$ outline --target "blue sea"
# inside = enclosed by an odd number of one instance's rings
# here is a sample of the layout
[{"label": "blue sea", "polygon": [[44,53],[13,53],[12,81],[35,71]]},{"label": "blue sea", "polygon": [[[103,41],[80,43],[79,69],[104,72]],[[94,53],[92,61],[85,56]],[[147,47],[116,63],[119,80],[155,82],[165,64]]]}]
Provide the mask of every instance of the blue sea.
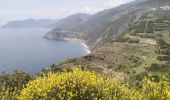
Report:
[{"label": "blue sea", "polygon": [[25,28],[11,29],[1,28],[0,31],[0,72],[4,71],[9,72],[15,70],[19,70],[24,71],[30,73],[36,73],[42,70],[42,68],[48,67],[50,65],[54,63],[59,63],[66,60],[70,58],[83,56],[88,54],[88,51],[86,46],[81,43],[77,42],[53,40],[48,40],[43,38],[44,35],[49,31],[51,31],[49,29],[39,28]]}]

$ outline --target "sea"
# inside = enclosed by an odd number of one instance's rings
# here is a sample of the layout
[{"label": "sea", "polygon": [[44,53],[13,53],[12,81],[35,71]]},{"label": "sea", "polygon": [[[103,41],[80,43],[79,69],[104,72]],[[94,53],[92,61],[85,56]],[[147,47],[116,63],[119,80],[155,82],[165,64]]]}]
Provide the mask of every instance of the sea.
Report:
[{"label": "sea", "polygon": [[67,60],[68,59],[76,57],[84,56],[88,54],[89,54],[89,52],[88,48],[84,43],[65,40],[52,40],[44,39],[43,37],[46,33],[50,31],[50,29],[42,28],[9,28],[11,29],[5,28],[0,28],[0,72],[10,72],[16,70],[23,71],[25,72],[34,74],[39,72],[40,71],[44,68],[49,68],[47,67],[55,63],[60,63]]}]

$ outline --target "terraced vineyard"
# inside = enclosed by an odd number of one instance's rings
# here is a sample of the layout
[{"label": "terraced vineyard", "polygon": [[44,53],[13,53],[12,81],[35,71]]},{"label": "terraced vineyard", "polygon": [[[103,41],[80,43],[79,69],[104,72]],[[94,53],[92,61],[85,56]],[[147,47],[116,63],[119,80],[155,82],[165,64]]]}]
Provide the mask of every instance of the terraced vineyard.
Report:
[{"label": "terraced vineyard", "polygon": [[99,73],[112,74],[118,74],[124,77],[128,75],[128,76],[135,75],[137,76],[143,74],[148,71],[153,73],[162,72],[167,72],[167,74],[170,67],[169,65],[170,61],[170,12],[166,10],[160,9],[156,10],[153,10],[144,15],[144,16],[125,32],[121,34],[121,37],[117,38],[115,38],[101,47],[94,51],[90,55],[83,57],[79,58],[71,59],[63,63],[56,65],[52,65],[50,69],[48,70],[55,71],[60,71],[64,69],[68,69],[68,70],[73,66],[78,67],[80,64],[82,68],[86,67],[91,70],[94,70]]},{"label": "terraced vineyard", "polygon": [[[149,65],[144,66],[149,68],[144,68],[148,71],[157,72],[168,72],[169,67],[170,55],[170,11],[161,9],[148,12],[143,18],[136,23],[134,27],[130,28],[129,33],[126,33],[121,39],[127,38],[126,39],[128,40],[124,41],[125,43],[128,42],[140,44],[146,44],[147,46],[151,46],[155,48],[155,52],[154,57],[150,58],[152,53],[149,53],[146,57],[150,59],[144,61],[150,62]],[[156,60],[151,60],[154,59]],[[147,50],[149,50],[148,48]],[[141,67],[140,65],[139,67]]]},{"label": "terraced vineyard", "polygon": [[[124,33],[126,34],[117,41],[125,43],[131,43],[144,44],[147,46],[151,46],[155,48],[154,50],[155,52],[154,57],[150,58],[152,55],[151,56],[151,52],[145,57],[150,59],[148,59],[144,60],[147,62],[151,62],[144,66],[146,67],[148,67],[149,68],[144,68],[148,71],[157,72],[157,71],[162,72],[168,72],[169,67],[170,55],[170,11],[162,9],[157,9],[159,10],[154,10],[149,12],[142,18],[136,23],[134,27],[130,28],[128,33]],[[144,67],[140,65],[139,68],[142,67]],[[147,49],[148,51],[150,50],[148,49]]]}]

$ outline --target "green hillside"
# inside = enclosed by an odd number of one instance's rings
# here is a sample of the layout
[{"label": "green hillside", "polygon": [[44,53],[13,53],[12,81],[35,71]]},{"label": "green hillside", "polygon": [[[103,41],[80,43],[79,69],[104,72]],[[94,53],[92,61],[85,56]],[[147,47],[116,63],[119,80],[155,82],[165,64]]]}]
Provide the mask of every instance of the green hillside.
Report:
[{"label": "green hillside", "polygon": [[169,73],[170,65],[169,67],[170,43],[170,22],[169,24],[170,18],[170,12],[162,9],[156,9],[158,10],[153,10],[145,14],[141,19],[136,22],[134,26],[129,27],[126,31],[121,34],[116,38],[114,38],[107,43],[97,49],[91,53],[91,54],[84,57],[71,59],[60,64],[54,65],[53,64],[49,70],[52,71],[60,71],[64,69],[68,69],[69,71],[72,66],[74,66],[79,67],[81,64],[81,68],[87,68],[91,70],[93,70],[99,73],[109,74],[116,73],[120,73],[125,76],[130,76],[133,74],[138,75],[150,71],[148,72],[158,73],[156,72],[163,73]]},{"label": "green hillside", "polygon": [[[67,37],[68,39],[70,35],[75,38],[75,37],[87,41],[88,46],[92,49],[97,49],[95,48],[99,47],[105,43],[109,42],[109,40],[125,31],[129,26],[133,26],[136,21],[149,11],[153,9],[154,8],[158,8],[164,6],[170,5],[168,0],[135,0],[129,3],[125,4],[124,4],[114,8],[101,11],[89,17],[86,15],[80,17],[85,18],[87,19],[83,21],[83,20],[77,22],[76,27],[71,27],[74,26],[75,26],[75,22],[73,21],[77,20],[77,17],[72,17],[72,21],[66,21],[70,19],[70,17],[68,17],[64,19],[60,20],[63,22],[68,22],[63,25],[62,23],[58,23],[59,25],[53,30],[49,32],[46,36],[48,37],[48,35],[53,34],[57,34],[61,31],[65,31],[68,33],[68,37]],[[55,35],[53,36],[57,36],[59,35]],[[58,37],[53,37],[56,38]]]},{"label": "green hillside", "polygon": [[[119,34],[113,37],[105,38],[107,41],[102,40],[100,46],[92,51],[92,53],[86,56],[67,60],[62,63],[58,64],[54,64],[43,70],[36,75],[30,75],[26,73],[17,71],[13,73],[0,73],[0,99],[5,100],[170,100],[170,7],[159,5],[162,7],[155,8],[151,7],[151,9],[144,13],[130,25],[130,24]],[[156,0],[157,1],[151,4],[155,5],[160,4],[160,0]],[[99,34],[102,36],[110,30],[109,30]],[[124,16],[119,19],[123,19],[126,17]],[[109,29],[112,29],[112,23]],[[150,0],[146,3],[153,1],[154,0]],[[128,12],[129,17],[130,19],[130,15]],[[109,33],[107,34],[114,35]]]}]

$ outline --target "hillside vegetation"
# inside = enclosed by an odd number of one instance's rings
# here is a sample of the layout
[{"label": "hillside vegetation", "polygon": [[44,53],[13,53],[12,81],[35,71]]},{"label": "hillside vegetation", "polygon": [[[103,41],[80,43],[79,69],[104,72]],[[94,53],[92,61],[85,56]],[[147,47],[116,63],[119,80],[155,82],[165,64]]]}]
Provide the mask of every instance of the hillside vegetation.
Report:
[{"label": "hillside vegetation", "polygon": [[[133,26],[136,21],[153,8],[158,8],[162,6],[168,5],[170,2],[167,0],[135,0],[135,1],[119,6],[114,8],[101,11],[91,16],[83,15],[78,19],[77,18],[76,14],[73,15],[68,17],[61,20],[62,23],[58,22],[56,24],[57,26],[50,32],[45,36],[48,37],[48,35],[52,34],[53,38],[54,38],[58,39],[58,35],[53,35],[55,34],[59,34],[63,33],[63,31],[67,33],[68,34],[67,38],[70,37],[78,38],[87,41],[88,46],[92,49],[97,49],[95,48],[99,47],[105,43],[109,42],[109,40],[110,40],[126,30],[129,26]],[[71,16],[72,20],[70,22],[70,18]]]},{"label": "hillside vegetation", "polygon": [[35,79],[36,80],[31,81],[21,90],[17,89],[16,87],[13,91],[12,87],[8,87],[2,86],[2,90],[0,92],[0,98],[3,100],[42,100],[40,99],[47,100],[115,100],[113,99],[122,100],[169,100],[170,98],[170,92],[169,81],[165,78],[164,77],[160,78],[158,82],[156,82],[156,79],[150,75],[146,76],[141,82],[141,83],[135,86],[132,86],[127,83],[120,80],[115,77],[106,77],[102,75],[99,75],[93,72],[85,71],[83,71],[79,69],[74,69],[70,72],[54,73],[49,73],[40,77],[40,76]]},{"label": "hillside vegetation", "polygon": [[[40,99],[49,100],[116,100],[170,100],[170,10],[168,6],[153,8],[143,14],[138,20],[134,21],[133,25],[128,26],[125,31],[118,35],[114,38],[109,39],[108,42],[97,48],[89,55],[83,57],[71,59],[59,64],[54,64],[49,67],[41,72],[34,76],[26,73],[17,71],[9,74],[3,73],[0,76],[0,99],[5,100],[42,100]],[[159,3],[161,0],[155,0],[160,1],[153,4]],[[149,0],[150,2],[154,0]]]},{"label": "hillside vegetation", "polygon": [[134,76],[140,80],[141,76],[144,76],[147,72],[151,72],[153,74],[169,74],[170,66],[170,51],[170,18],[170,12],[165,9],[166,8],[160,8],[162,9],[153,10],[143,15],[141,19],[137,21],[134,25],[130,27],[118,37],[111,40],[107,43],[97,49],[91,53],[91,54],[84,57],[71,59],[60,64],[55,64],[53,65],[48,69],[45,71],[52,71],[56,72],[60,71],[64,69],[70,70],[73,66],[78,67],[83,69],[86,68],[90,70],[92,70],[98,73],[106,74],[107,75],[118,74],[124,77],[124,78],[128,78],[130,77],[134,78]]}]

